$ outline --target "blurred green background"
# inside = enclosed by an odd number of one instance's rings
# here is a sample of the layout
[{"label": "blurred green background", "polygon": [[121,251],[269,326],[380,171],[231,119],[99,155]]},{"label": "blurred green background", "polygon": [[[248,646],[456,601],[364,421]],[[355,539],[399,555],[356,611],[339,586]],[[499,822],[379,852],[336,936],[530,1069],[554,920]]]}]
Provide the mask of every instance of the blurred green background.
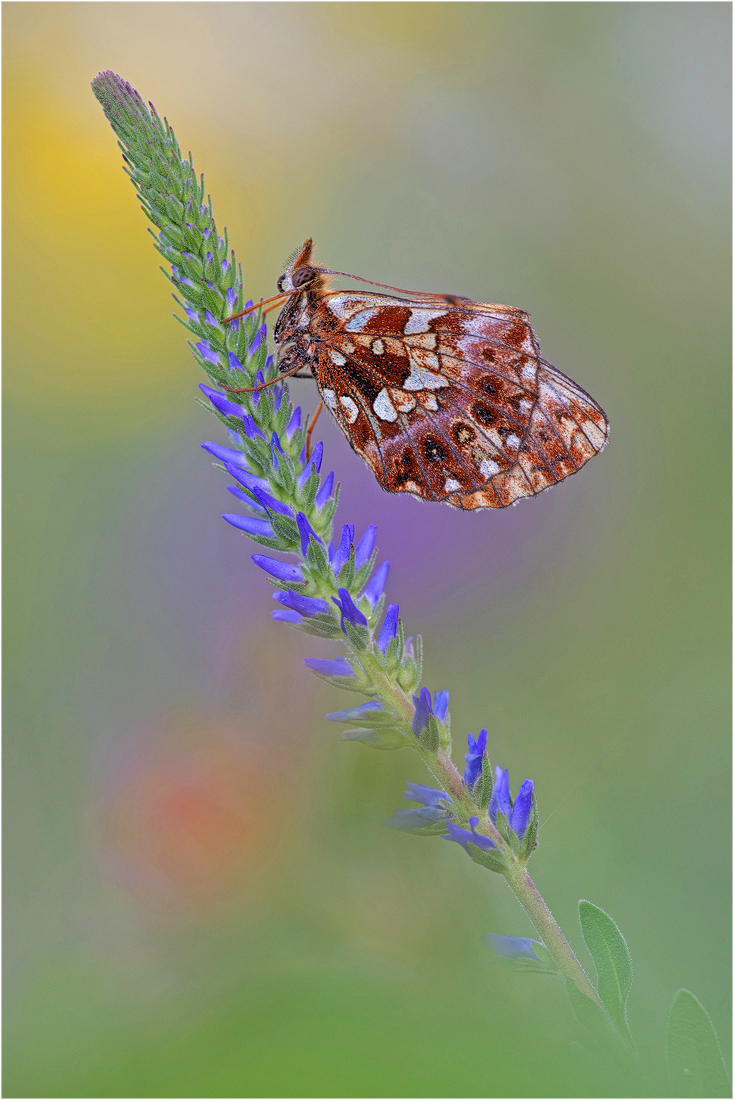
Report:
[{"label": "blurred green background", "polygon": [[[722,3],[322,3],[8,3],[4,4],[5,128],[5,934],[5,1096],[664,1096],[663,1023],[676,988],[690,987],[729,1035],[729,211],[730,5]],[[378,523],[380,551],[393,562],[389,594],[427,645],[426,684],[450,689],[456,737],[488,725],[492,758],[509,767],[512,784],[534,777],[544,824],[533,877],[586,964],[575,905],[584,896],[611,912],[628,938],[636,970],[629,1014],[646,1068],[628,1085],[584,1055],[560,982],[510,973],[481,944],[486,931],[529,936],[531,927],[501,880],[475,867],[455,846],[393,833],[380,823],[400,803],[403,780],[426,781],[416,759],[342,744],[322,715],[347,700],[310,677],[300,659],[331,650],[270,621],[270,588],[248,558],[253,547],[218,518],[232,503],[199,441],[222,436],[195,400],[200,375],[170,314],[173,304],[113,137],[88,83],[103,68],[119,71],[167,116],[208,181],[219,223],[228,225],[254,298],[272,293],[289,251],[313,234],[321,261],[383,282],[513,304],[530,310],[546,356],[596,396],[611,417],[611,446],[576,478],[512,510],[472,515],[383,494],[332,424],[322,422],[328,463],[345,484],[339,522]],[[297,400],[314,409],[314,385],[294,381]]]}]

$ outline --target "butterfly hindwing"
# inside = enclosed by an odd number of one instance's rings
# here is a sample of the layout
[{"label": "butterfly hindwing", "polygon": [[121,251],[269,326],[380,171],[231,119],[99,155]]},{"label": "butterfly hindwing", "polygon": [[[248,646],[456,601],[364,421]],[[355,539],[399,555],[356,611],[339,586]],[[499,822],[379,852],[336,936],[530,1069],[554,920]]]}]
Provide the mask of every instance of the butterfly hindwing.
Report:
[{"label": "butterfly hindwing", "polygon": [[[371,292],[330,292],[321,275],[294,301],[275,331],[312,370],[322,397],[355,451],[368,463],[383,488],[468,509],[507,506],[523,496],[533,496],[577,471],[605,445],[609,429],[605,414],[587,393],[541,358],[538,343],[526,312],[512,307],[427,295],[415,299]],[[289,271],[291,284],[298,285],[297,272]]]}]

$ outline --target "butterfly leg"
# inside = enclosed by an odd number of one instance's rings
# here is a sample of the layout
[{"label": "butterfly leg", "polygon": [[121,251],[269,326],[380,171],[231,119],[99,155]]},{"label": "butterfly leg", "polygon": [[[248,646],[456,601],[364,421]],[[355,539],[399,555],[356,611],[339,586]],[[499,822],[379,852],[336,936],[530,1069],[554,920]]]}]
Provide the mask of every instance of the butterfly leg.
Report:
[{"label": "butterfly leg", "polygon": [[306,437],[306,462],[308,462],[311,456],[311,436],[317,420],[319,417],[324,406],[323,401],[320,402],[309,426]]}]

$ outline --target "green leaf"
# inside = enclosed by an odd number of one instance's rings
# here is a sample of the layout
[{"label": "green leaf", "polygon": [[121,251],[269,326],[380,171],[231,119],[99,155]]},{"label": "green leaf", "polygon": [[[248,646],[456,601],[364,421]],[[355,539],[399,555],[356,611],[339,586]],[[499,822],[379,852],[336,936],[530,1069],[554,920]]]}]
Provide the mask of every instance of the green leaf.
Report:
[{"label": "green leaf", "polygon": [[667,1032],[668,1069],[675,1096],[684,1097],[731,1097],[731,1088],[715,1030],[708,1014],[696,997],[686,989],[680,989],[676,995],[669,1016]]},{"label": "green leaf", "polygon": [[602,1008],[593,1000],[581,991],[578,987],[570,978],[566,978],[565,983],[569,999],[575,1016],[578,1022],[598,1038],[602,1038],[606,1036],[613,1038],[614,1034],[610,1026],[609,1021]]},{"label": "green leaf", "polygon": [[631,1042],[627,1022],[626,1007],[633,976],[630,953],[624,938],[613,919],[600,908],[582,899],[579,903],[579,914],[584,941],[594,961],[598,976],[597,989],[600,998],[620,1034]]}]

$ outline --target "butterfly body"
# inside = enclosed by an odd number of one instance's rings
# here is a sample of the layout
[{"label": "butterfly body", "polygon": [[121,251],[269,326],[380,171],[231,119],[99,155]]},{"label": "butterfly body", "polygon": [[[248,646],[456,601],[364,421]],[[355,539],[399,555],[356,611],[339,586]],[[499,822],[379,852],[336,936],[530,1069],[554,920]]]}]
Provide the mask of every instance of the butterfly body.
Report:
[{"label": "butterfly body", "polygon": [[524,496],[533,496],[574,473],[607,444],[608,422],[603,410],[587,393],[543,359],[527,314],[521,309],[446,296],[330,291],[328,271],[311,261],[311,244],[309,240],[279,281],[279,289],[289,296],[274,329],[279,368],[284,374],[299,367],[312,373],[322,398],[356,452],[366,460],[384,489],[468,509],[508,506]]}]

